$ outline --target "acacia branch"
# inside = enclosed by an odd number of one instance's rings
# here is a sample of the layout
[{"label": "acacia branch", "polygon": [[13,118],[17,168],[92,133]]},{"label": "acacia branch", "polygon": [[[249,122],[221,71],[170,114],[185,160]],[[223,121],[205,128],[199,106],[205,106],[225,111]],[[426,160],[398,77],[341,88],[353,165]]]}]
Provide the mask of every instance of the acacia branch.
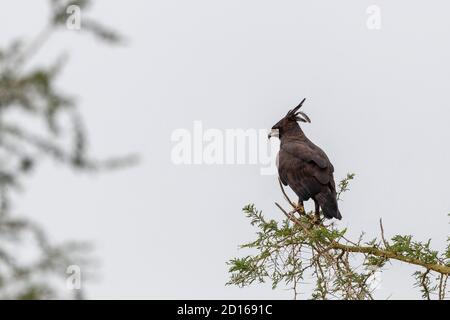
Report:
[{"label": "acacia branch", "polygon": [[339,249],[343,250],[347,252],[360,253],[370,254],[379,257],[396,260],[419,266],[423,267],[427,269],[432,270],[441,274],[448,275],[450,274],[450,266],[443,265],[438,263],[434,264],[429,264],[422,261],[418,259],[412,258],[397,254],[391,251],[365,246],[351,246],[342,244],[337,242],[333,242],[330,246],[334,249]]},{"label": "acacia branch", "polygon": [[[373,247],[366,246],[352,245],[345,245],[335,241],[333,241],[328,245],[327,249],[334,249],[341,250],[345,252],[359,253],[368,254],[383,258],[392,259],[423,267],[428,270],[432,270],[441,274],[450,275],[450,267],[442,264],[432,264],[426,263],[418,259],[408,257],[389,251],[385,249],[381,249]],[[296,218],[291,214],[287,213],[278,203],[275,203],[277,206],[285,215],[288,218],[294,223],[298,225],[307,233],[308,230],[302,222]]]},{"label": "acacia branch", "polygon": [[[389,250],[389,245],[385,238],[382,221],[380,218],[380,225],[382,240],[386,248],[384,249],[366,246],[352,245],[345,245],[335,241],[332,241],[327,248],[332,249],[339,249],[347,252],[368,254],[383,258],[392,259],[423,267],[428,270],[432,270],[441,274],[448,275],[450,274],[450,266],[438,263],[434,264],[426,263],[418,259],[405,256]],[[311,235],[302,223],[291,214],[289,214],[277,203],[275,203],[280,210],[294,223],[300,226],[307,234]],[[295,208],[294,204],[287,195],[279,178],[279,181],[281,189],[284,196],[290,205]]]},{"label": "acacia branch", "polygon": [[[253,204],[244,207],[244,212],[252,220],[251,224],[259,229],[256,240],[241,246],[257,250],[257,254],[235,259],[229,261],[231,278],[228,284],[243,286],[251,284],[255,281],[264,282],[271,279],[274,289],[281,281],[288,285],[293,284],[295,296],[297,298],[299,279],[314,278],[316,283],[311,299],[374,299],[373,293],[376,288],[376,276],[390,259],[395,260],[426,269],[414,272],[417,286],[422,287],[423,298],[428,299],[435,294],[440,299],[445,299],[446,286],[450,271],[449,250],[440,253],[430,248],[430,241],[426,242],[414,241],[411,235],[396,235],[390,239],[385,237],[383,222],[379,220],[380,236],[367,243],[363,243],[363,234],[355,241],[351,241],[345,237],[346,229],[339,230],[333,222],[325,224],[322,220],[316,220],[313,212],[305,212],[304,208],[291,200],[284,189],[283,184],[279,180],[282,193],[289,206],[288,211],[278,203],[274,203],[286,217],[281,224],[274,220],[265,219],[261,211],[257,210]],[[348,175],[339,185],[342,191],[348,190],[348,182],[354,175]],[[311,257],[304,254],[304,249],[311,252]]]}]

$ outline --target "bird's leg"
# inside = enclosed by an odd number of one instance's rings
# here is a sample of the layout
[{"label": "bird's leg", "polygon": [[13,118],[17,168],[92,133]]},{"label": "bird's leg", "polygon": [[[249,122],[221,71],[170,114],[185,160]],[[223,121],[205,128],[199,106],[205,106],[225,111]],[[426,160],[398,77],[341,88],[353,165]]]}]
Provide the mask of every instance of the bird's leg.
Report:
[{"label": "bird's leg", "polygon": [[314,223],[319,224],[320,222],[320,206],[318,202],[314,198],[315,208],[315,212]]},{"label": "bird's leg", "polygon": [[306,214],[304,207],[303,201],[299,198],[299,199],[296,210],[297,210],[297,211],[300,215],[305,214]]}]

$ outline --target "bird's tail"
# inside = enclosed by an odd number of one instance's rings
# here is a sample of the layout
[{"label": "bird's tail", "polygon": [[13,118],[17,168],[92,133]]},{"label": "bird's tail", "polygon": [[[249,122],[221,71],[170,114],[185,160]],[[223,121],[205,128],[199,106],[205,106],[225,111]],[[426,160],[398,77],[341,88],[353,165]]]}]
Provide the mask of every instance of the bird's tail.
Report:
[{"label": "bird's tail", "polygon": [[336,200],[336,195],[332,193],[320,193],[315,197],[318,202],[320,206],[325,217],[329,219],[335,218],[341,221],[342,217],[338,208],[337,199]]}]

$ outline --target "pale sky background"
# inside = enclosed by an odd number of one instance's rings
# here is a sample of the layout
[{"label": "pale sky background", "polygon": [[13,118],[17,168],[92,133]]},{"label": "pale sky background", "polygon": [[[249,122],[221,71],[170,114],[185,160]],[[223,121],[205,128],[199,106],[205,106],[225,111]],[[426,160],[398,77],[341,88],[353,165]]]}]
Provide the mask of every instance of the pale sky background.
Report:
[{"label": "pale sky background", "polygon": [[[48,161],[31,177],[18,205],[19,212],[29,215],[46,227],[54,241],[74,239],[93,241],[100,264],[97,280],[85,284],[88,298],[259,298],[272,299],[291,298],[293,293],[281,289],[273,291],[269,286],[254,286],[242,289],[224,286],[228,279],[226,260],[239,255],[238,245],[253,239],[255,233],[240,210],[246,203],[254,203],[270,217],[283,219],[272,202],[282,200],[275,176],[261,176],[257,165],[213,166],[174,166],[171,161],[171,134],[177,127],[192,130],[193,120],[201,120],[206,128],[269,128],[304,97],[308,99],[303,108],[313,122],[303,127],[309,137],[326,151],[336,169],[335,178],[339,181],[348,171],[358,174],[340,206],[343,219],[339,224],[355,236],[364,230],[369,240],[378,234],[378,219],[383,218],[387,235],[413,234],[422,241],[432,237],[435,248],[442,249],[449,232],[450,129],[449,124],[450,60],[450,3],[446,1],[323,1],[201,0],[127,1],[97,0],[88,15],[120,31],[129,40],[125,46],[111,47],[100,43],[92,37],[68,30],[59,32],[35,61],[51,61],[63,50],[70,54],[70,60],[60,79],[61,88],[77,97],[87,125],[92,153],[97,157],[138,152],[142,162],[134,168],[102,175],[79,175]],[[16,36],[35,35],[46,18],[45,1],[3,0],[0,16],[1,44]],[[413,288],[412,269],[393,263],[383,275],[381,287],[376,294],[378,298],[418,298],[418,290]],[[366,8],[373,4],[381,6],[382,30],[368,30]]]}]

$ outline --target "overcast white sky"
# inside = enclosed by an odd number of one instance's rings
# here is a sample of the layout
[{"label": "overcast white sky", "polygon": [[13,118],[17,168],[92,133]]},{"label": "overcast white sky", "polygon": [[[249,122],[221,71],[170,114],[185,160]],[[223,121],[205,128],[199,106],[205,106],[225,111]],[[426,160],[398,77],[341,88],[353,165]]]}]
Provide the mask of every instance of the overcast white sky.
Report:
[{"label": "overcast white sky", "polygon": [[[339,181],[348,171],[358,174],[340,207],[344,219],[338,223],[355,236],[364,230],[369,239],[378,234],[378,219],[383,218],[387,235],[413,234],[422,240],[432,237],[435,247],[441,249],[449,233],[448,214],[450,210],[449,186],[450,172],[449,124],[450,54],[450,3],[446,1],[337,1],[205,1],[143,1],[98,0],[88,15],[112,26],[128,37],[127,45],[114,48],[99,43],[91,37],[68,31],[59,32],[35,61],[52,61],[62,49],[70,53],[70,60],[60,80],[61,88],[77,96],[91,137],[90,144],[94,155],[103,156],[132,152],[140,153],[141,163],[134,168],[103,175],[78,175],[50,162],[43,165],[30,180],[19,205],[20,212],[31,215],[48,229],[54,240],[79,239],[93,241],[100,264],[99,279],[86,285],[88,298],[292,298],[292,292],[261,286],[240,289],[224,285],[228,278],[226,261],[239,254],[236,246],[253,238],[254,231],[240,210],[246,203],[254,203],[270,217],[281,219],[272,202],[282,200],[275,176],[261,176],[256,165],[212,166],[175,166],[171,161],[171,134],[177,127],[192,130],[193,120],[201,120],[205,128],[269,128],[304,96],[308,99],[303,108],[313,121],[303,128],[309,137],[326,151],[336,169],[335,177]],[[45,1],[5,0],[2,4],[0,27],[2,45],[15,36],[36,34],[46,18]],[[410,276],[414,269],[393,264],[383,275],[377,298],[415,298],[419,296]],[[366,8],[374,3],[381,8],[381,30],[368,30]]]}]

